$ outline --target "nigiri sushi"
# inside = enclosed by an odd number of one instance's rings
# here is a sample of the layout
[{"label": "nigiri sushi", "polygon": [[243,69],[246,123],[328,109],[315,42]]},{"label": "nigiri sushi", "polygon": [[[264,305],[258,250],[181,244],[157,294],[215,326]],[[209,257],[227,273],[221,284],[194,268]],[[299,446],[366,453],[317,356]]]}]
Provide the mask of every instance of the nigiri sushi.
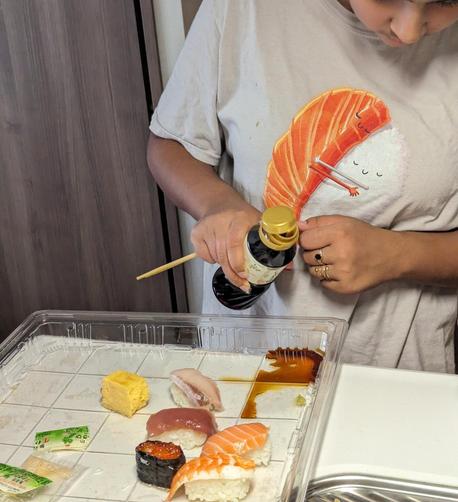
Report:
[{"label": "nigiri sushi", "polygon": [[150,484],[164,488],[170,488],[173,478],[178,471],[185,463],[185,457],[181,448],[175,444],[158,441],[145,441],[137,446],[135,450],[136,452],[137,474],[141,481]]},{"label": "nigiri sushi", "polygon": [[236,455],[219,454],[214,456],[200,457],[191,460],[181,467],[173,479],[166,501],[170,501],[181,486],[185,485],[185,493],[190,500],[200,500],[210,502],[236,501],[245,498],[249,492],[254,471],[255,465],[253,461]]},{"label": "nigiri sushi", "polygon": [[214,381],[204,375],[198,370],[191,368],[186,368],[172,371],[170,377],[172,384],[170,390],[173,399],[178,406],[187,407],[205,408],[210,410],[219,411],[223,410],[219,389]]},{"label": "nigiri sushi", "polygon": [[252,459],[256,465],[269,465],[271,454],[271,446],[269,438],[269,428],[260,423],[246,423],[238,425],[232,426],[225,429],[208,438],[202,449],[201,456],[215,455],[220,453],[235,454]]},{"label": "nigiri sushi", "polygon": [[172,408],[162,410],[150,416],[147,422],[146,429],[150,438],[157,440],[174,443],[179,445],[185,449],[190,449],[198,446],[202,446],[209,436],[214,435],[217,431],[217,425],[214,417],[212,413],[205,409],[199,408]]}]

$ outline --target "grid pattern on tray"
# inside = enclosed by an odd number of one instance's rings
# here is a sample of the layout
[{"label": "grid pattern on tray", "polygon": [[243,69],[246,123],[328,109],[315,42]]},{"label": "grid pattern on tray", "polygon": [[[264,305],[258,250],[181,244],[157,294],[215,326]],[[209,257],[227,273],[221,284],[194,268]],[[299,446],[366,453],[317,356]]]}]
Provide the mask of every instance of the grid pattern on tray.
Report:
[{"label": "grid pattern on tray", "polygon": [[[70,498],[96,500],[140,502],[155,502],[164,499],[164,492],[143,484],[136,477],[134,451],[135,446],[145,439],[145,426],[149,415],[161,409],[175,406],[168,393],[169,381],[165,376],[174,369],[185,367],[197,368],[216,381],[220,390],[225,410],[215,414],[220,429],[245,421],[240,415],[257,370],[267,364],[262,356],[214,353],[196,350],[186,351],[140,346],[127,348],[118,344],[97,343],[88,348],[69,348],[47,353],[0,402],[0,461],[19,466],[32,451],[35,432],[87,424],[91,433],[91,441],[86,452],[59,452],[65,461],[87,467],[82,477],[62,498],[65,502],[71,502]],[[262,418],[262,422],[271,427],[272,459],[269,467],[257,467],[254,487],[248,501],[269,500],[268,494],[274,494],[280,478],[291,439],[304,408],[291,407],[288,411],[283,405],[269,412],[268,418]],[[147,379],[151,392],[149,404],[130,419],[108,411],[99,404],[100,386],[102,377],[118,368],[138,373]],[[186,458],[198,456],[201,449],[185,451]],[[43,342],[54,337],[42,336]],[[226,381],[235,377],[242,381]],[[183,495],[176,501],[187,500]]]}]

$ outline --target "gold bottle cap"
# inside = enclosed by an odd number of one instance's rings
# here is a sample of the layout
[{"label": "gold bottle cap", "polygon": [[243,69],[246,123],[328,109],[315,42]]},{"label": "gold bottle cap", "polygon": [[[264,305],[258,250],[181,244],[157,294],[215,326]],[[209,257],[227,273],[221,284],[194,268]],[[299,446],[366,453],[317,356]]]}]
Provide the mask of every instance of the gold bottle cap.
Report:
[{"label": "gold bottle cap", "polygon": [[266,209],[262,215],[259,230],[260,237],[263,243],[270,248],[276,250],[285,250],[290,248],[297,243],[299,234],[297,223],[293,212],[289,207],[281,206]]}]

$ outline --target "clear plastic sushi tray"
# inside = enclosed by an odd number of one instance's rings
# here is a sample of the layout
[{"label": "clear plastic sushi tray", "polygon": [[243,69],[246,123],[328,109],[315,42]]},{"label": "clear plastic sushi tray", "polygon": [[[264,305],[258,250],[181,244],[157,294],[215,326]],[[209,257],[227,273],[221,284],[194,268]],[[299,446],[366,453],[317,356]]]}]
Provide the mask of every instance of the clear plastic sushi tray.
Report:
[{"label": "clear plastic sushi tray", "polygon": [[[89,500],[141,502],[158,502],[165,499],[168,491],[140,482],[136,474],[135,447],[146,439],[146,422],[151,414],[175,406],[170,393],[170,371],[182,368],[194,368],[216,381],[225,411],[215,412],[218,429],[253,421],[260,422],[268,427],[272,450],[270,464],[256,468],[246,501],[305,501],[310,474],[325,424],[339,366],[339,354],[346,331],[346,323],[337,319],[225,317],[163,314],[40,311],[27,318],[0,346],[0,462],[17,467],[32,453],[36,432],[87,425],[90,432],[90,441],[85,451],[64,451],[55,453],[69,465],[73,465],[83,473],[58,498],[65,502]],[[269,372],[273,370],[266,353],[279,348],[310,349],[323,356],[313,382],[273,383],[254,398],[253,390],[260,371]],[[117,370],[124,370],[146,377],[150,392],[149,403],[131,418],[106,410],[100,403],[101,378]],[[33,500],[57,500],[45,489],[36,492]],[[200,456],[200,447],[184,451],[187,460]],[[250,398],[255,404],[255,416],[245,417]],[[177,502],[188,500],[182,489],[174,498]]]}]

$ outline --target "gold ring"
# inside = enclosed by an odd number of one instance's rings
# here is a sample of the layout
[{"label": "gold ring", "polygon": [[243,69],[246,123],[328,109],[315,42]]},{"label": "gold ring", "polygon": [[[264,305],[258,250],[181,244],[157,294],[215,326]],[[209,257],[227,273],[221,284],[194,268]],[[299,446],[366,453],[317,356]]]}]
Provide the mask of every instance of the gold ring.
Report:
[{"label": "gold ring", "polygon": [[330,276],[329,275],[329,267],[327,264],[324,268],[323,274],[324,278],[324,280],[328,280],[327,281],[331,280]]},{"label": "gold ring", "polygon": [[317,264],[321,266],[324,265],[323,260],[323,251],[324,250],[320,249],[318,250],[317,250],[314,256],[315,260],[317,263]]},{"label": "gold ring", "polygon": [[326,279],[325,272],[325,266],[317,266],[313,268],[316,275],[319,279],[321,281]]},{"label": "gold ring", "polygon": [[320,265],[322,266],[318,266],[314,267],[314,271],[316,275],[319,279],[321,281],[325,280],[327,281],[331,281],[332,279],[329,273],[330,271],[330,266],[328,265]]}]

